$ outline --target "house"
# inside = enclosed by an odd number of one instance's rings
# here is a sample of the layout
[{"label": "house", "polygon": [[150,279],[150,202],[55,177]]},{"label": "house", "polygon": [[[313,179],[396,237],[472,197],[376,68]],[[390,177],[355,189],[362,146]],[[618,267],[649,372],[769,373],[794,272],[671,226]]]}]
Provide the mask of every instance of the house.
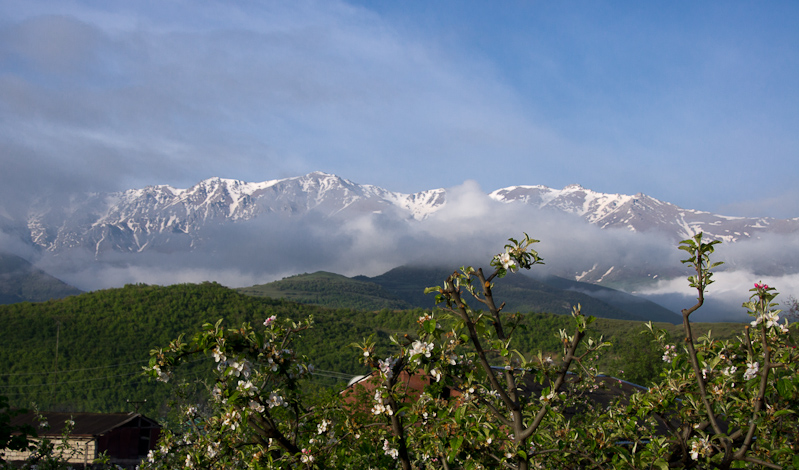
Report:
[{"label": "house", "polygon": [[[33,413],[20,414],[12,418],[10,424],[14,426],[30,425],[37,430],[38,437],[33,440],[48,439],[55,442],[60,442],[66,430],[66,437],[71,451],[65,453],[62,458],[72,466],[88,466],[105,451],[110,459],[111,463],[126,468],[134,468],[156,446],[161,427],[157,422],[138,413],[80,413],[42,412],[38,416]],[[30,455],[29,451],[7,451],[5,459],[10,462],[26,460]]]},{"label": "house", "polygon": [[[591,381],[593,386],[584,391],[587,402],[602,409],[606,408],[619,399],[625,404],[634,393],[646,391],[646,387],[605,375],[596,375]],[[370,374],[353,378],[345,389],[340,392],[351,412],[369,412],[374,403],[374,390],[382,385],[383,381],[378,371],[374,371]],[[436,383],[435,379],[420,370],[417,374],[410,374],[403,369],[395,381],[409,398],[415,400],[427,387]],[[538,382],[533,374],[527,374],[522,377],[517,377],[517,384],[520,400],[537,402],[546,385]],[[439,390],[440,398],[458,400],[463,393],[460,389],[443,386]],[[576,382],[585,380],[570,372],[560,390],[565,391],[572,389]],[[571,419],[585,412],[591,412],[584,408],[577,409],[570,407],[563,410],[564,416]],[[660,422],[656,431],[665,433],[665,428]],[[498,373],[505,369],[497,367],[491,367]]]},{"label": "house", "polygon": [[[647,391],[646,387],[628,382],[617,378],[604,375],[598,375],[593,379],[598,386],[587,394],[591,401],[602,406],[607,406],[618,398],[626,398],[638,391]],[[364,397],[371,398],[373,390],[382,384],[379,372],[374,371],[370,374],[353,378],[341,393],[346,403],[354,404]],[[406,392],[413,396],[420,394],[426,386],[434,384],[436,380],[422,371],[412,375],[403,369],[398,378],[397,383],[404,386]],[[517,382],[522,397],[538,396],[546,385],[536,382],[533,375],[529,374]],[[455,398],[461,395],[461,390],[442,387],[442,398]],[[578,377],[570,373],[563,389],[569,386],[571,379]],[[504,369],[497,367],[491,367],[498,372]]]}]

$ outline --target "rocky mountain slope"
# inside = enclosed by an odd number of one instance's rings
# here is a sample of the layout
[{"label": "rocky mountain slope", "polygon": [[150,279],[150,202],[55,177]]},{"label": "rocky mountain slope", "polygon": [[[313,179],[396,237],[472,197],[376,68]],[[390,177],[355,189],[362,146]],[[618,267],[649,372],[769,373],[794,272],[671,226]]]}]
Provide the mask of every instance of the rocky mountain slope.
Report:
[{"label": "rocky mountain slope", "polygon": [[[456,190],[434,189],[412,194],[393,192],[369,184],[358,184],[335,175],[317,172],[301,176],[253,183],[213,177],[182,190],[164,184],[112,193],[75,194],[68,198],[42,198],[32,205],[23,219],[1,218],[1,235],[74,269],[69,255],[79,252],[81,261],[88,258],[117,267],[129,266],[139,254],[150,254],[148,269],[164,254],[192,254],[214,260],[202,267],[211,269],[224,259],[232,266],[237,261],[226,254],[228,250],[276,250],[277,256],[259,262],[285,263],[287,248],[274,240],[286,233],[308,233],[302,222],[314,221],[307,244],[317,250],[317,260],[343,247],[361,253],[365,235],[406,238],[413,249],[434,236],[441,242],[443,230],[469,211],[449,210],[458,204]],[[574,184],[558,190],[541,186],[514,186],[480,194],[478,203],[523,210],[526,219],[537,219],[536,213],[566,217],[579,233],[585,227],[619,233],[654,234],[672,249],[678,241],[703,231],[708,238],[733,243],[774,235],[799,234],[799,218],[786,219],[731,217],[678,207],[643,194],[629,195],[598,193]],[[678,274],[629,255],[627,260],[604,260],[595,264],[583,258],[581,266],[562,266],[550,273],[576,280],[620,287],[629,279],[651,279]],[[340,270],[336,265],[299,265],[273,269],[272,273],[294,273],[306,270]],[[249,227],[250,239],[244,241],[231,235],[236,227]],[[354,232],[352,227],[339,230],[355,219],[369,219]],[[274,237],[263,242],[255,238],[266,226]],[[389,269],[407,261],[395,259],[380,268]],[[339,233],[336,243],[329,242],[329,233]],[[518,229],[509,224],[507,233],[512,236]],[[781,272],[793,272],[797,266],[783,268]],[[64,270],[56,266],[56,276]]]},{"label": "rocky mountain slope", "polygon": [[590,223],[603,228],[623,228],[638,232],[654,231],[664,233],[676,241],[685,239],[703,231],[711,239],[733,242],[756,237],[764,233],[794,233],[799,231],[799,219],[782,220],[765,217],[755,218],[723,216],[695,210],[685,209],[640,193],[633,196],[627,195],[598,193],[577,185],[570,185],[559,191],[542,186],[516,186],[497,190],[489,194],[494,199],[509,203],[521,203],[535,206],[542,209],[551,209],[578,215]]},{"label": "rocky mountain slope", "polygon": [[[97,252],[108,250],[133,252],[151,249],[173,250],[190,249],[197,241],[191,234],[210,224],[221,224],[253,219],[268,214],[292,217],[314,212],[333,218],[362,213],[388,213],[410,223],[431,217],[447,203],[447,190],[436,189],[413,194],[396,193],[375,186],[358,184],[334,175],[315,172],[304,176],[254,183],[218,178],[206,179],[187,189],[178,189],[161,185],[115,193],[80,195],[69,201],[42,200],[31,209],[26,225],[32,242],[43,249],[55,252],[77,246],[90,247]],[[560,190],[539,186],[513,186],[488,193],[491,199],[510,204],[521,204],[573,214],[603,229],[620,228],[638,232],[659,231],[677,242],[701,231],[711,238],[731,242],[754,237],[764,233],[794,233],[799,231],[799,219],[785,219],[730,217],[677,207],[642,194],[628,195],[598,193],[577,185],[570,185]]]}]

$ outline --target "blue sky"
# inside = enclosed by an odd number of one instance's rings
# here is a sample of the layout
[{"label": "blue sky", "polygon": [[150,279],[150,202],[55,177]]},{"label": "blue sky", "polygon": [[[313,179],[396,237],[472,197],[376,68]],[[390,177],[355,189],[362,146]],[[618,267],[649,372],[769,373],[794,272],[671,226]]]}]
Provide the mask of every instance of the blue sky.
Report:
[{"label": "blue sky", "polygon": [[686,207],[731,215],[799,216],[799,15],[797,2],[522,2],[412,1],[394,2],[126,1],[5,0],[0,5],[0,193],[6,205],[27,193],[82,190],[117,190],[160,183],[184,188],[212,175],[258,182],[321,170],[353,180],[407,193],[476,181],[485,192],[517,184],[541,184],[557,188],[574,183],[602,192],[648,195]]}]

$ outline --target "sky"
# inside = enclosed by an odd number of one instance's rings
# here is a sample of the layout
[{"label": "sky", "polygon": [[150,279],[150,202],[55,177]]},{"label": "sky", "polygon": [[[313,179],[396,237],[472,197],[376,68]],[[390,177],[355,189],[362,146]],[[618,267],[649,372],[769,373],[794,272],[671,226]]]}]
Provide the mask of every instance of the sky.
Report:
[{"label": "sky", "polygon": [[405,194],[475,181],[485,192],[513,185],[544,185],[558,189],[573,183],[604,193],[644,194],[685,207],[729,215],[799,217],[799,53],[799,2],[454,1],[143,1],[5,0],[0,3],[0,193],[6,217],[35,194],[122,190],[163,183],[183,189],[212,176],[258,181],[297,176],[318,170]]}]

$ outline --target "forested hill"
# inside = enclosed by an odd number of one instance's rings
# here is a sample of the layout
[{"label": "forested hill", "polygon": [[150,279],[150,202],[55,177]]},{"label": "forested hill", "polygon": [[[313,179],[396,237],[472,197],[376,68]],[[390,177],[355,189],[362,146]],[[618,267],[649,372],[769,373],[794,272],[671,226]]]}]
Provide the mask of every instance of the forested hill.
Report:
[{"label": "forested hill", "polygon": [[315,358],[313,362],[323,369],[358,373],[357,356],[347,351],[346,344],[374,332],[355,312],[332,310],[275,299],[246,296],[215,283],[205,283],[198,285],[186,284],[169,286],[129,285],[122,288],[103,290],[58,300],[39,303],[22,303],[0,306],[0,331],[4,332],[0,352],[0,393],[10,397],[12,405],[22,406],[34,401],[46,409],[76,411],[127,411],[126,400],[138,401],[147,399],[149,409],[167,400],[165,388],[147,382],[140,374],[152,348],[163,347],[183,333],[190,335],[200,330],[202,324],[224,318],[225,325],[235,327],[248,320],[255,324],[272,315],[300,319],[313,314],[317,328],[297,347]]},{"label": "forested hill", "polygon": [[[367,310],[421,308],[430,309],[435,307],[435,296],[423,294],[426,287],[440,285],[453,271],[443,268],[402,266],[375,277],[358,276],[351,278],[327,272],[306,273],[285,278],[271,283],[238,289],[242,294],[283,298],[299,302],[336,308],[350,308]],[[566,315],[570,314],[573,307],[578,304],[598,318],[678,323],[682,321],[680,316],[653,302],[608,288],[555,277],[537,278],[522,274],[507,276],[495,284],[494,295],[506,303],[505,312],[544,312]]]},{"label": "forested hill", "polygon": [[241,293],[254,296],[263,297],[281,298],[307,304],[312,304],[335,308],[350,308],[364,310],[398,309],[403,310],[421,306],[410,303],[376,283],[365,279],[351,278],[337,274],[322,271],[310,274],[306,273],[288,277],[271,283],[236,289]]},{"label": "forested hill", "polygon": [[[135,405],[126,402],[148,400],[139,410],[153,416],[163,416],[174,389],[160,383],[151,383],[141,376],[141,368],[147,363],[150,349],[164,346],[183,333],[189,336],[200,330],[202,324],[222,319],[227,327],[236,327],[247,320],[257,326],[271,315],[299,320],[312,314],[315,324],[294,347],[308,356],[317,369],[312,385],[343,387],[347,377],[366,372],[358,362],[359,353],[348,345],[374,333],[378,342],[378,354],[385,355],[389,349],[388,335],[392,333],[415,333],[421,309],[366,311],[326,308],[270,298],[247,296],[215,283],[166,286],[131,285],[46,302],[0,305],[0,330],[4,333],[0,346],[0,394],[10,397],[12,406],[26,406],[35,401],[41,409],[53,411],[131,411]],[[662,364],[661,355],[648,338],[638,334],[643,328],[643,322],[600,319],[594,324],[593,336],[602,334],[615,344],[603,356],[600,366],[603,371],[616,375],[623,368],[623,377],[640,383],[656,376]],[[556,356],[560,348],[558,330],[569,327],[570,316],[538,313],[524,315],[523,327],[516,334],[512,347],[532,356],[539,350]],[[207,358],[194,363],[174,380],[202,378],[213,368],[213,359]],[[739,331],[740,324],[697,324],[694,331],[700,335],[711,326],[715,336],[728,336]],[[677,331],[673,325],[659,324],[663,328]]]}]

